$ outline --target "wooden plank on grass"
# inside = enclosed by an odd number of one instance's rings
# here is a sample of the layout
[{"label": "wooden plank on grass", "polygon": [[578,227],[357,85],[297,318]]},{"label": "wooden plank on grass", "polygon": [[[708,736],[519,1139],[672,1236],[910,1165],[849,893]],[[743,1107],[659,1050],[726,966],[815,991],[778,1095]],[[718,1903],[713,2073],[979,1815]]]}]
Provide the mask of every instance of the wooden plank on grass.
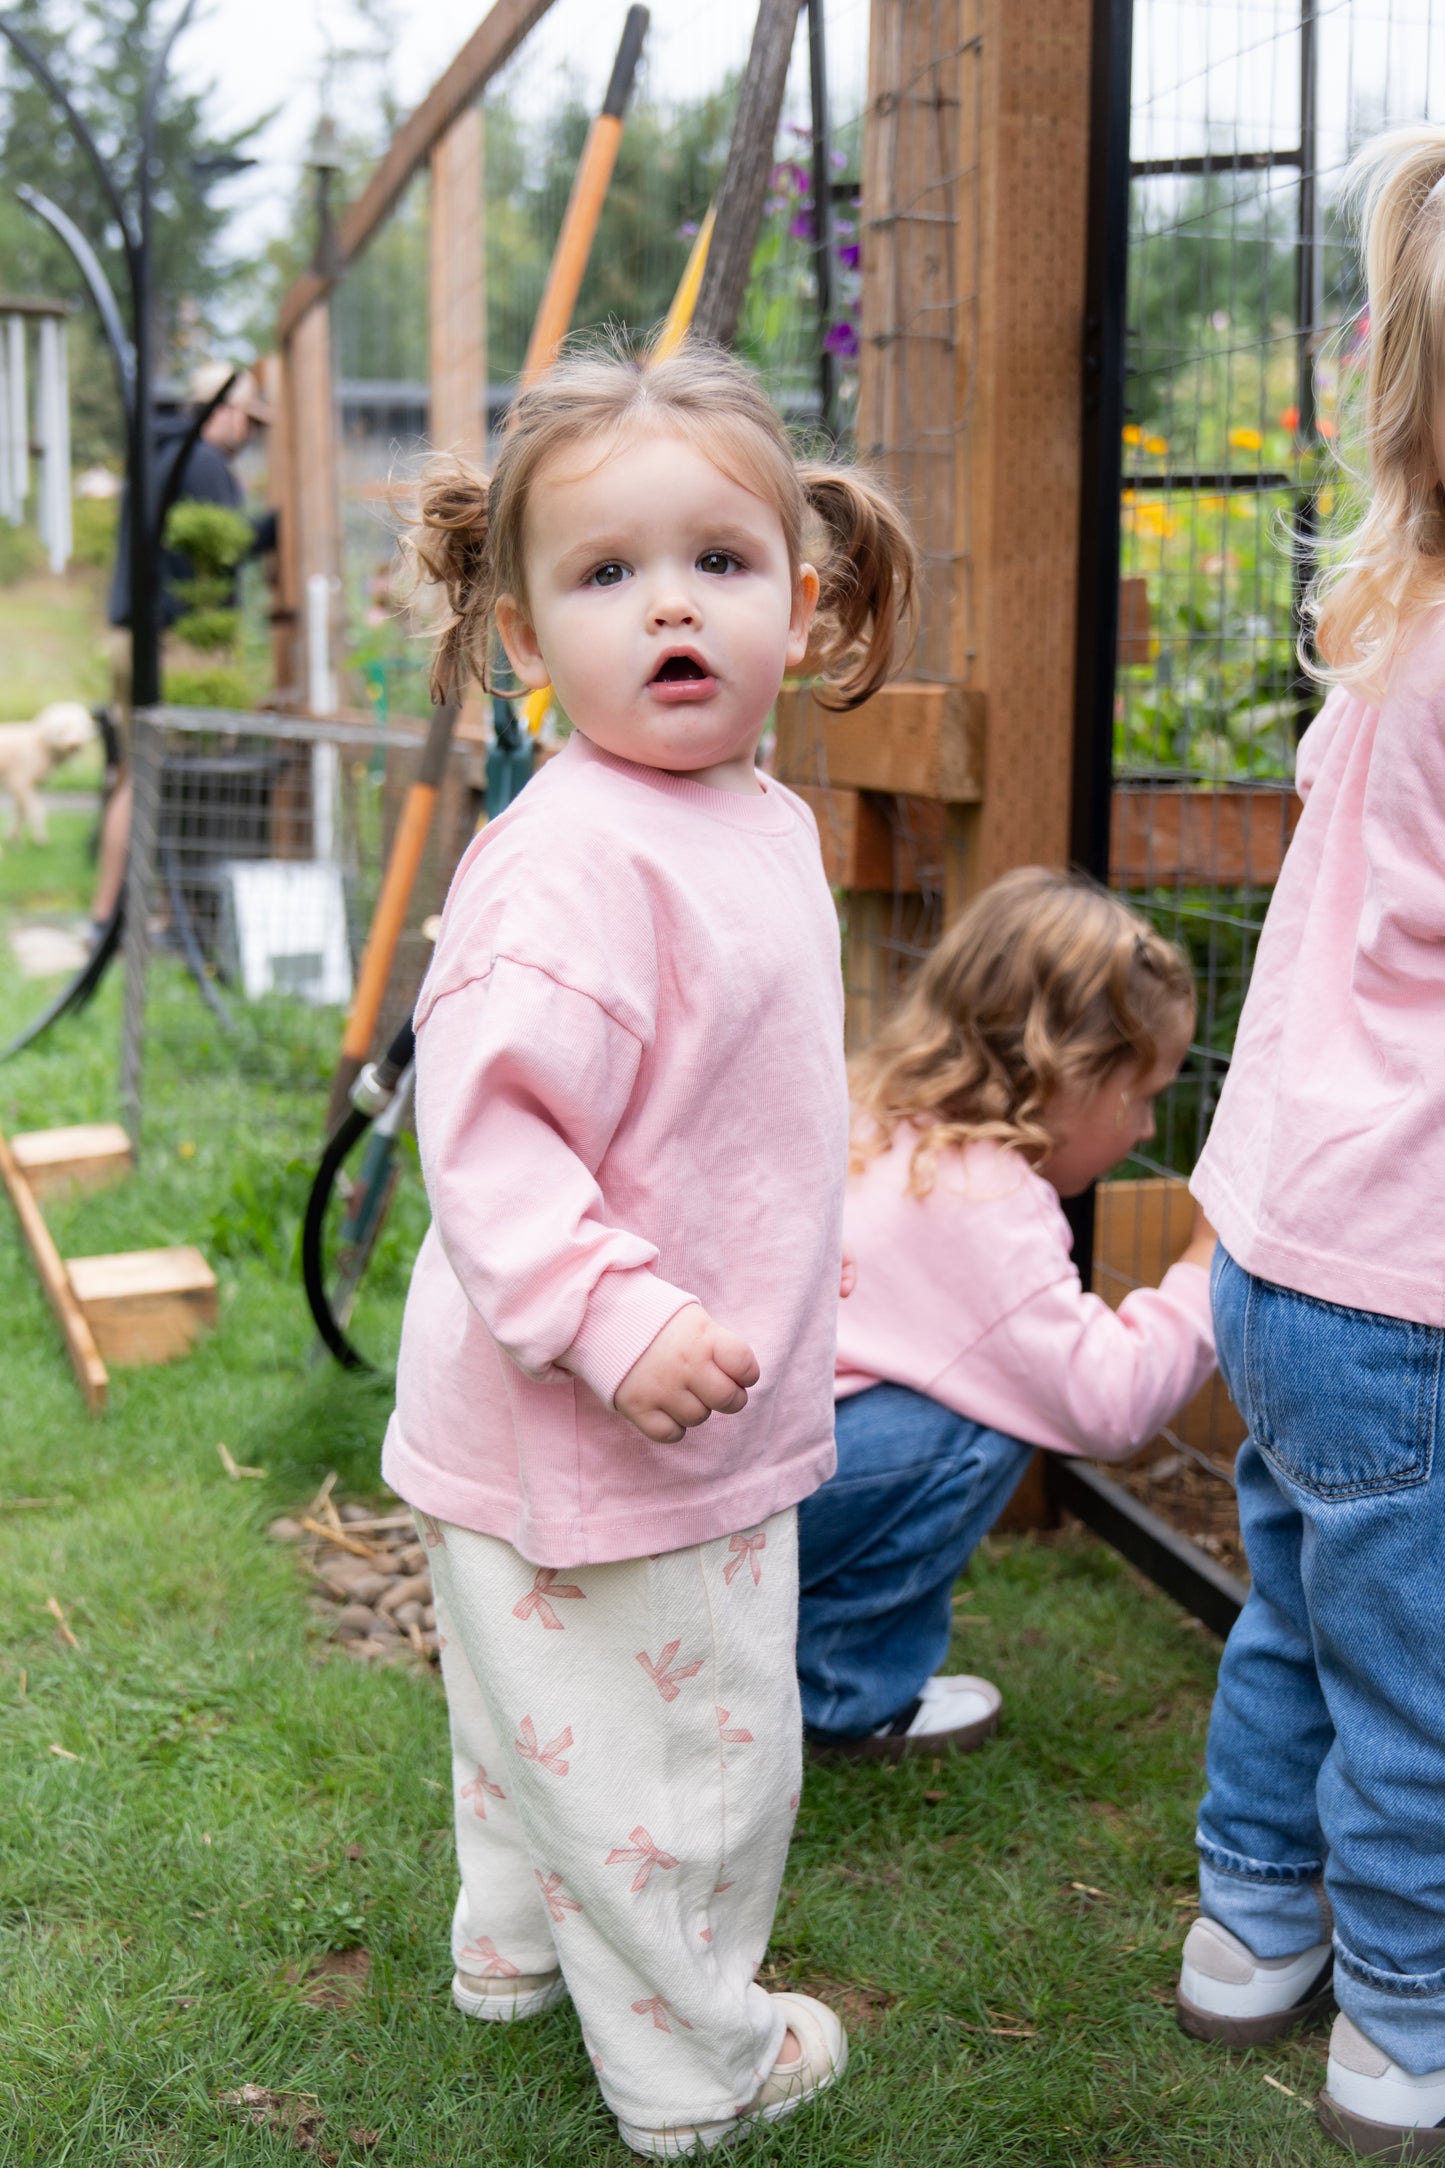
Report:
[{"label": "wooden plank on grass", "polygon": [[35,1199],[104,1189],[124,1179],[134,1169],[134,1156],[127,1132],[117,1123],[100,1123],[21,1133],[10,1139],[14,1160]]},{"label": "wooden plank on grass", "polygon": [[202,1334],[217,1324],[218,1292],[215,1276],[201,1252],[190,1245],[171,1248],[71,1259],[67,1268],[71,1286],[105,1359],[121,1365],[162,1364],[188,1352]]},{"label": "wooden plank on grass", "polygon": [[7,1139],[0,1133],[0,1178],[9,1196],[44,1291],[59,1322],[81,1391],[92,1413],[106,1406],[109,1376],[93,1334],[70,1285],[66,1269]]}]

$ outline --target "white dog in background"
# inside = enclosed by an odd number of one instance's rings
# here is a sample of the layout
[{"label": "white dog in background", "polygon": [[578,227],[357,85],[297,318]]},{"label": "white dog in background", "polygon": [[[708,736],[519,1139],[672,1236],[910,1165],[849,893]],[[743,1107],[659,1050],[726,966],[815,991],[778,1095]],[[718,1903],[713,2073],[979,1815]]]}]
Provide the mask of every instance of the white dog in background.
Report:
[{"label": "white dog in background", "polygon": [[14,810],[12,840],[18,840],[27,825],[34,843],[42,845],[48,840],[44,810],[39,791],[55,767],[82,750],[96,735],[96,725],[88,709],[78,702],[56,702],[45,707],[31,722],[0,725],[0,789],[10,794]]}]

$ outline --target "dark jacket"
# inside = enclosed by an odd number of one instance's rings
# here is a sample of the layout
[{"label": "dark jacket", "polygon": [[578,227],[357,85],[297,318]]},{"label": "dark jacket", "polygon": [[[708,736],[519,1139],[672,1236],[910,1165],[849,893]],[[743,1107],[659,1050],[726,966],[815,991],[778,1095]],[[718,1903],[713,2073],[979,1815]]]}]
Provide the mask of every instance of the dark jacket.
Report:
[{"label": "dark jacket", "polygon": [[[243,494],[228,461],[211,445],[199,438],[190,449],[175,500],[218,504],[234,510],[244,510]],[[109,595],[108,614],[111,625],[126,626],[130,623],[130,503],[128,490],[122,495],[117,536],[117,551]],[[194,417],[189,414],[158,418],[155,425],[155,486],[158,498],[163,494]],[[187,556],[173,550],[161,551],[159,617],[162,628],[172,625],[188,606],[175,590],[193,577],[193,568]],[[276,547],[276,522],[274,512],[253,519],[253,553],[264,553]]]}]

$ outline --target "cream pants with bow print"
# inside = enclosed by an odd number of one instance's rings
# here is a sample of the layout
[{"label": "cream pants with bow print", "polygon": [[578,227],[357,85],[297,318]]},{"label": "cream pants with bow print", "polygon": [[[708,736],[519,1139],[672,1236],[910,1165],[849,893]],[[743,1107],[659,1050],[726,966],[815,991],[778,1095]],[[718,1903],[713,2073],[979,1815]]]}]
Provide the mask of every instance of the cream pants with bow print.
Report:
[{"label": "cream pants with bow print", "polygon": [[651,1558],[571,1569],[538,1569],[502,1540],[417,1516],[430,1558],[450,1719],[460,1890],[451,1944],[457,1969],[494,1978],[562,1969],[607,2105],[630,2122],[649,2127],[723,2119],[750,2103],[782,2049],[785,2020],[754,1980],[767,1947],[801,1785],[801,1723],[795,1661],[798,1578],[795,1509],[750,1530]]}]

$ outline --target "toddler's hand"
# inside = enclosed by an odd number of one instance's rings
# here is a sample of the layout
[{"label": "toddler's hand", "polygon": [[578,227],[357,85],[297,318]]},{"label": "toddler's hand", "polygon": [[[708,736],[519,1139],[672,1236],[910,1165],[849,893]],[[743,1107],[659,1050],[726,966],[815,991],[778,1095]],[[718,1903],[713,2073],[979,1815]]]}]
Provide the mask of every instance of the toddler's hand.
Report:
[{"label": "toddler's hand", "polygon": [[1196,1203],[1190,1239],[1179,1261],[1195,1264],[1206,1270],[1210,1269],[1218,1238],[1215,1230],[1206,1217],[1201,1207]]},{"label": "toddler's hand", "polygon": [[752,1351],[740,1336],[717,1324],[699,1304],[690,1304],[673,1316],[626,1375],[614,1398],[614,1407],[646,1437],[661,1444],[681,1440],[684,1430],[704,1423],[712,1412],[738,1413],[747,1403],[747,1388],[757,1383],[761,1372]]}]

